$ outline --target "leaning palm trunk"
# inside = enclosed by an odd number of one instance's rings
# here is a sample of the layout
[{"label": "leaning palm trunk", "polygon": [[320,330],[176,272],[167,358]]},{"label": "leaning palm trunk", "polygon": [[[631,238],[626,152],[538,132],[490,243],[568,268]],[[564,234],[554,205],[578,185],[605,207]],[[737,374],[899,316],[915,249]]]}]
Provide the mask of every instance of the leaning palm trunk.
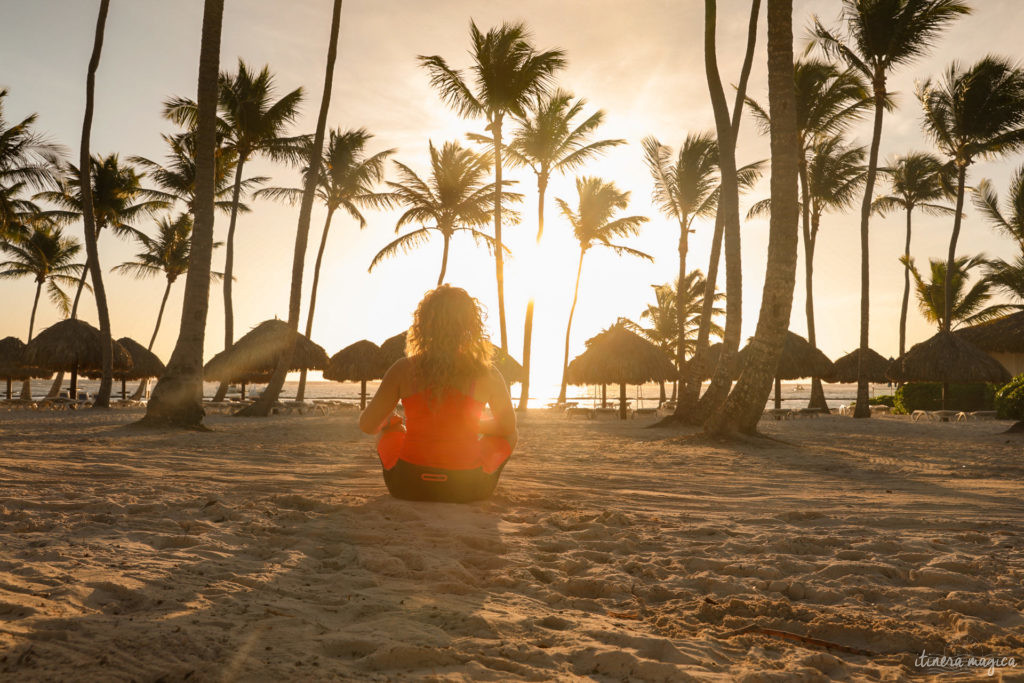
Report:
[{"label": "leaning palm trunk", "polygon": [[292,334],[286,349],[281,355],[266,389],[255,403],[236,414],[240,416],[268,416],[277,401],[287,374],[297,337],[301,302],[303,273],[312,209],[316,188],[320,178],[322,154],[336,58],[342,0],[335,0],[334,4],[325,75],[324,89],[300,208],[293,260],[288,322]]},{"label": "leaning palm trunk", "polygon": [[[716,214],[711,250],[705,283],[705,294],[694,352],[695,357],[707,352],[710,345],[710,336],[713,307],[724,236],[724,214],[720,209]],[[676,397],[677,386],[679,391],[676,411],[672,419],[685,421],[692,424],[698,424],[696,411],[703,381],[695,364],[688,373],[680,363],[681,373],[678,381],[673,384],[673,401]],[[733,141],[738,138],[745,93],[752,65],[756,42],[758,18],[761,0],[752,0],[748,28],[747,44],[732,116],[731,127]],[[719,383],[723,384],[729,380],[719,379]]]},{"label": "leaning palm trunk", "polygon": [[[528,300],[524,325],[523,360],[523,378],[521,384],[520,399],[517,409],[524,412],[528,407],[529,396],[533,322],[535,306],[535,298],[532,294]],[[538,176],[538,230],[536,240],[537,253],[539,253],[544,227],[544,205],[547,183],[545,176]]]},{"label": "leaning palm trunk", "polygon": [[[314,269],[313,279],[310,297],[310,303],[305,331],[305,337],[311,338],[321,269],[331,223],[335,208],[328,206],[328,211]],[[308,370],[304,367],[301,371],[299,384],[296,395],[296,401],[300,402],[304,401],[304,397]]]},{"label": "leaning palm trunk", "polygon": [[[908,205],[906,212],[906,232],[904,256],[904,288],[901,307],[899,338],[899,356],[902,357],[906,351],[906,330],[910,292],[910,257],[911,237],[912,215],[913,205]],[[898,383],[902,385],[902,381]]]},{"label": "leaning palm trunk", "polygon": [[885,71],[881,67],[877,67],[874,73],[873,83],[874,105],[874,123],[865,183],[865,191],[862,205],[860,233],[861,243],[861,286],[859,356],[858,385],[854,418],[867,418],[871,416],[869,404],[869,389],[865,365],[868,359],[869,341],[869,322],[870,314],[869,291],[870,264],[869,255],[869,229],[873,192],[877,171],[880,144],[883,126],[883,119],[886,95]]},{"label": "leaning palm trunk", "polygon": [[82,132],[80,155],[80,188],[85,242],[87,253],[87,263],[98,311],[99,325],[102,340],[101,357],[102,376],[99,389],[93,404],[93,408],[108,408],[112,385],[113,342],[111,336],[109,312],[98,255],[96,223],[93,206],[91,174],[90,140],[95,98],[95,76],[101,56],[106,19],[109,7],[109,0],[101,0],[97,22],[93,49],[88,68],[86,90],[86,104]]},{"label": "leaning palm trunk", "polygon": [[[742,318],[742,277],[739,214],[739,193],[735,154],[735,139],[717,63],[715,34],[716,30],[716,0],[705,0],[705,70],[715,118],[719,150],[719,164],[721,179],[718,213],[722,216],[726,272],[726,322],[720,361],[710,386],[696,411],[699,420],[717,411],[728,394],[732,379],[730,371],[739,348]],[[713,299],[713,290],[706,287],[705,292],[712,293],[704,299]],[[681,401],[677,408],[677,415],[681,415],[683,405]]]},{"label": "leaning palm trunk", "polygon": [[[967,164],[958,160],[957,197],[954,219],[953,230],[951,235],[944,281],[944,310],[942,324],[942,330],[948,333],[951,328],[953,289],[952,291],[953,275],[956,271],[955,254],[962,221],[965,190],[966,170]],[[947,410],[948,383],[943,383],[942,390],[942,409]]]},{"label": "leaning palm trunk", "polygon": [[721,409],[712,414],[705,424],[705,430],[711,434],[754,433],[770,392],[789,323],[796,272],[799,215],[797,192],[799,152],[795,106],[795,86],[793,76],[792,0],[768,0],[768,63],[769,103],[772,114],[771,137],[771,203],[770,232],[764,289],[755,337],[749,344],[749,355],[736,385]]},{"label": "leaning palm trunk", "polygon": [[186,278],[183,306],[177,342],[164,372],[155,387],[142,424],[160,426],[200,427],[204,414],[202,403],[203,353],[208,308],[213,240],[214,206],[214,158],[216,146],[216,118],[219,60],[224,0],[205,0],[197,90],[198,113],[196,149],[196,194],[194,204],[194,225],[191,241],[189,268]]},{"label": "leaning palm trunk", "polygon": [[581,250],[578,266],[573,299],[568,320],[565,341],[563,366],[561,384],[560,390],[557,403],[565,403],[567,391],[567,372],[569,361],[569,348],[570,344],[571,328],[575,310],[577,304],[580,278],[585,250]]},{"label": "leaning palm trunk", "polygon": [[[812,349],[817,350],[813,295],[813,262],[817,229],[817,225],[811,226],[809,186],[807,176],[806,159],[800,159],[799,178],[802,203],[802,231],[804,248],[805,280],[805,286],[806,296],[805,309],[808,333],[808,341]],[[822,383],[820,377],[811,377],[811,393],[808,406],[809,409],[827,410],[827,402],[824,395]],[[775,388],[780,389],[778,381]]]},{"label": "leaning palm trunk", "polygon": [[504,354],[508,352],[504,292],[504,271],[502,239],[502,117],[498,114],[492,124],[495,170],[495,188],[494,211],[495,245],[496,273],[501,350]]}]

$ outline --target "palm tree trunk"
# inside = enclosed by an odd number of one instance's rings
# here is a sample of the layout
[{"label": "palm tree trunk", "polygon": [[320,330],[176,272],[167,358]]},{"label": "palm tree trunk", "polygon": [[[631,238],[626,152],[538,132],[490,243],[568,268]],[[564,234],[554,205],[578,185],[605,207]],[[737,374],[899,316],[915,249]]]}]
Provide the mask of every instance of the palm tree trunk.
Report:
[{"label": "palm tree trunk", "polygon": [[88,276],[89,272],[87,268],[84,268],[80,277],[72,307],[70,317],[72,319],[77,319],[77,314],[82,292]]},{"label": "palm tree trunk", "polygon": [[565,340],[563,367],[560,391],[557,403],[565,403],[566,399],[567,385],[567,371],[569,360],[569,352],[571,329],[574,314],[578,299],[579,286],[585,249],[581,249],[575,284],[574,295],[569,316]]},{"label": "palm tree trunk", "polygon": [[493,132],[493,142],[495,162],[495,185],[494,219],[496,250],[496,272],[501,351],[507,353],[508,349],[504,295],[504,282],[502,234],[502,117],[499,113],[492,124]]},{"label": "palm tree trunk", "polygon": [[869,337],[870,302],[869,295],[870,264],[869,253],[869,230],[872,198],[877,171],[880,144],[883,126],[886,86],[884,70],[879,66],[875,71],[873,80],[874,100],[874,123],[865,183],[865,192],[862,204],[860,233],[861,243],[861,279],[860,334],[859,343],[860,353],[856,404],[854,418],[870,418],[868,379],[865,374]]},{"label": "palm tree trunk", "polygon": [[360,409],[364,411],[366,407],[367,391],[367,380],[361,380],[360,399]]},{"label": "palm tree trunk", "polygon": [[[809,187],[805,160],[801,159],[799,174],[802,202],[802,221],[804,252],[806,297],[805,302],[805,310],[808,332],[808,342],[812,348],[817,349],[813,294],[813,262],[818,216],[813,219],[815,223],[811,227]],[[827,410],[827,402],[824,395],[821,379],[817,377],[811,377],[811,392],[808,408],[812,409]]]},{"label": "palm tree trunk", "polygon": [[[154,329],[149,343],[147,349],[151,351],[155,342],[160,327],[166,304],[173,281],[168,280],[163,294]],[[144,395],[148,385],[148,378],[144,378],[140,382],[139,386],[132,396],[132,400],[138,400]]]},{"label": "palm tree trunk", "polygon": [[[911,237],[912,215],[913,205],[907,206],[906,217],[906,232],[904,256],[904,289],[902,298],[900,322],[899,337],[899,356],[902,357],[906,351],[906,329],[908,313],[910,290],[910,257]],[[898,387],[903,384],[902,380],[898,382]]]},{"label": "palm tree trunk", "polygon": [[[310,299],[310,303],[305,331],[306,338],[311,338],[320,274],[331,222],[335,208],[329,207],[315,264]],[[302,368],[300,375],[300,379],[295,401],[303,402],[307,377],[307,368]]]},{"label": "palm tree trunk", "polygon": [[[247,159],[240,157],[236,166],[232,197],[232,207],[226,244],[224,277],[222,286],[223,292],[225,321],[224,332],[225,341],[224,346],[225,351],[233,346],[233,278],[234,238],[244,163]],[[222,401],[228,390],[229,383],[225,381],[220,384],[214,397],[213,401]]]},{"label": "palm tree trunk", "polygon": [[667,398],[666,389],[664,380],[659,380],[659,402],[658,404],[659,408],[664,404]]},{"label": "palm tree trunk", "polygon": [[197,91],[198,113],[196,151],[196,196],[189,268],[186,278],[183,306],[177,342],[164,372],[155,388],[141,424],[200,428],[204,414],[202,403],[203,353],[209,298],[214,216],[214,156],[216,148],[216,113],[218,94],[218,77],[223,9],[223,0],[205,0],[204,7]]},{"label": "palm tree trunk", "polygon": [[[34,298],[33,305],[30,316],[30,322],[26,344],[33,339],[34,323],[43,282],[38,280]],[[23,381],[20,398],[27,401],[31,399],[31,380],[27,379]],[[10,399],[10,380],[8,377],[8,399]]]},{"label": "palm tree trunk", "polygon": [[266,389],[252,406],[240,411],[237,415],[266,417],[278,399],[286,377],[297,337],[301,302],[303,273],[309,233],[311,215],[316,188],[320,178],[322,154],[336,58],[342,0],[334,0],[333,12],[322,99],[300,209],[293,258],[288,321],[291,337],[288,347],[280,357],[274,372]]},{"label": "palm tree trunk", "polygon": [[768,0],[768,63],[769,103],[772,114],[771,139],[771,199],[772,207],[765,281],[756,333],[749,346],[750,357],[722,409],[713,413],[705,424],[705,430],[713,435],[737,432],[754,433],[770,392],[789,323],[796,275],[799,213],[797,195],[799,152],[795,106],[795,87],[793,74],[792,0]]},{"label": "palm tree trunk", "polygon": [[[523,377],[518,407],[518,411],[525,411],[528,407],[530,380],[533,321],[535,305],[535,298],[532,294],[528,301],[524,326],[523,359]],[[538,178],[538,230],[536,240],[538,254],[542,238],[544,226],[544,205],[547,183],[546,175],[540,174]]]},{"label": "palm tree trunk", "polygon": [[781,379],[777,375],[774,379],[774,407],[776,411],[781,410]]},{"label": "palm tree trunk", "polygon": [[443,283],[446,271],[450,242],[450,237],[447,233],[443,233],[443,247],[442,262],[438,280],[437,287],[440,287]]},{"label": "palm tree trunk", "polygon": [[730,388],[732,379],[729,369],[738,350],[741,336],[742,314],[742,274],[737,171],[735,157],[735,139],[717,63],[715,36],[717,7],[716,0],[705,0],[705,70],[715,118],[719,150],[719,162],[721,182],[718,212],[722,215],[726,272],[726,322],[721,357],[711,384],[699,404],[696,417],[702,420],[712,413],[720,410]]},{"label": "palm tree trunk", "polygon": [[686,295],[684,291],[687,273],[688,239],[689,235],[688,216],[684,215],[680,220],[680,234],[678,243],[679,265],[676,292],[676,329],[677,337],[676,356],[678,367],[683,368],[685,361],[685,350],[686,346],[685,331],[686,316],[685,305]]},{"label": "palm tree trunk", "polygon": [[78,394],[78,385],[77,381],[78,377],[78,364],[77,362],[72,366],[69,390],[69,395],[72,400],[77,400]]},{"label": "palm tree trunk", "polygon": [[112,385],[112,372],[113,342],[111,336],[109,312],[98,254],[96,223],[93,206],[91,172],[90,140],[95,98],[95,76],[100,60],[109,0],[101,0],[95,33],[94,45],[88,68],[86,87],[86,104],[82,132],[80,155],[80,189],[87,259],[87,263],[98,311],[99,325],[102,340],[101,357],[102,378],[93,404],[93,408],[108,408]]},{"label": "palm tree trunk", "polygon": [[955,254],[962,221],[965,190],[966,170],[966,163],[958,163],[957,196],[953,227],[949,245],[944,286],[944,309],[942,325],[943,331],[949,332],[951,328],[951,323],[953,303],[953,279],[955,271]]}]

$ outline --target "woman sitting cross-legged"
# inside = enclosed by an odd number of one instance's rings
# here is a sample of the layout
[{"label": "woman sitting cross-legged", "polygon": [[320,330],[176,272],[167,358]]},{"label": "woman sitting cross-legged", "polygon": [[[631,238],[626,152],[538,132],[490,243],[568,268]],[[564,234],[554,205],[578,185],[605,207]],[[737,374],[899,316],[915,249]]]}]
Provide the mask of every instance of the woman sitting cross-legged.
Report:
[{"label": "woman sitting cross-legged", "polygon": [[[484,334],[480,305],[464,289],[443,285],[427,293],[418,306],[407,339],[406,355],[387,370],[375,395],[359,419],[360,429],[369,434],[378,434],[377,449],[384,472],[384,478],[391,495],[400,499],[454,502],[469,502],[488,498],[495,489],[502,470],[517,442],[516,415],[503,377],[490,363],[491,347]],[[400,400],[404,408],[405,422],[394,411]],[[485,406],[489,405],[493,418],[481,419]]]}]

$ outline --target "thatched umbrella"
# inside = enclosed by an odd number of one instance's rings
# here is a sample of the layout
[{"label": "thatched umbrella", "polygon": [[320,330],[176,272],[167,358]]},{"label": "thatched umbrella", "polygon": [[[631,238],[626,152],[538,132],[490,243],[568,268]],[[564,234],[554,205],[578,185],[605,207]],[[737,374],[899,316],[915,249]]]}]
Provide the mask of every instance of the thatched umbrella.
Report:
[{"label": "thatched umbrella", "polygon": [[[833,372],[833,363],[819,349],[813,348],[806,339],[788,330],[784,343],[781,355],[775,372],[774,401],[776,410],[781,409],[781,380],[790,380],[811,377],[827,377]],[[739,352],[738,367],[742,368],[748,362],[749,354],[749,344]]]},{"label": "thatched umbrella", "polygon": [[[524,369],[513,357],[506,353],[501,351],[499,347],[491,344],[492,356],[492,363],[499,371],[507,383],[522,382]],[[405,356],[405,350],[407,335],[406,331],[389,338],[382,343],[380,348],[387,367],[399,359]]]},{"label": "thatched umbrella", "polygon": [[[146,379],[160,376],[163,372],[165,366],[159,358],[140,343],[128,337],[123,337],[116,341],[128,352],[133,364],[128,368],[116,369],[113,374],[113,379],[121,381],[121,396],[122,400],[126,399],[126,381]],[[93,379],[99,377],[99,373],[94,372],[82,373]]]},{"label": "thatched umbrella", "polygon": [[982,382],[1003,383],[1010,381],[1010,374],[1000,363],[976,346],[955,333],[942,331],[929,339],[914,346],[890,366],[888,378],[899,381],[929,381],[942,383],[942,410],[947,408],[948,384],[953,383],[978,383]]},{"label": "thatched umbrella", "polygon": [[617,324],[586,341],[587,349],[569,364],[567,372],[567,381],[573,385],[596,384],[619,384],[620,418],[626,419],[626,384],[639,385],[651,381],[669,380],[676,376],[677,372],[669,356],[661,349],[621,325]]},{"label": "thatched umbrella", "polygon": [[[833,372],[823,379],[829,382],[836,383],[850,383],[857,382],[859,377],[860,348],[836,360],[833,364]],[[874,383],[883,383],[889,381],[888,372],[891,361],[885,358],[875,351],[869,348],[865,356],[866,363],[865,372],[868,381]]]},{"label": "thatched umbrella", "polygon": [[329,364],[323,375],[325,379],[337,381],[357,381],[361,382],[360,399],[360,408],[365,410],[367,394],[367,381],[371,380],[380,379],[390,366],[385,363],[385,358],[380,347],[368,340],[360,340],[346,347],[330,358]]},{"label": "thatched umbrella", "polygon": [[978,347],[999,361],[1013,374],[1024,372],[1024,310],[994,320],[958,330],[954,334]]},{"label": "thatched umbrella", "polygon": [[[286,321],[274,319],[262,322],[234,343],[232,347],[215,355],[204,367],[204,378],[209,380],[242,384],[242,399],[245,395],[245,385],[254,382],[258,383],[268,381],[274,370],[281,355],[288,346],[291,331]],[[324,349],[299,333],[288,368],[290,371],[327,369],[329,359]]]},{"label": "thatched umbrella", "polygon": [[12,391],[12,382],[26,380],[34,378],[48,378],[53,374],[42,369],[25,366],[22,361],[25,344],[18,338],[11,336],[0,340],[0,377],[6,378],[6,399],[11,400],[13,396]]},{"label": "thatched umbrella", "polygon": [[[77,319],[67,319],[57,323],[39,333],[26,346],[22,358],[23,364],[49,371],[71,373],[70,394],[73,398],[77,396],[77,378],[79,373],[89,374],[102,372],[102,336],[99,330],[89,324]],[[113,341],[113,368],[115,372],[130,369],[132,362],[130,355],[120,343]]]}]

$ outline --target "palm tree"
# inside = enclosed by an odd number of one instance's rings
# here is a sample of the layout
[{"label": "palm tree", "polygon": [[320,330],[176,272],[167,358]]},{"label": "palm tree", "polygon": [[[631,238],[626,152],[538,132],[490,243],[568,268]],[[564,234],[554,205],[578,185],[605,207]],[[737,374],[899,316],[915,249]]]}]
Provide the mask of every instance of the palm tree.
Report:
[{"label": "palm tree", "polygon": [[618,212],[628,208],[630,193],[618,189],[613,182],[594,177],[581,177],[576,180],[578,200],[577,209],[573,210],[564,199],[555,198],[563,216],[568,220],[580,245],[580,252],[572,304],[567,325],[562,377],[558,403],[565,403],[568,361],[572,322],[578,298],[580,279],[585,255],[592,247],[606,247],[621,255],[630,255],[654,261],[650,255],[628,247],[611,243],[612,239],[638,235],[640,226],[648,220],[645,216],[615,217]]},{"label": "palm tree", "polygon": [[[578,124],[574,120],[583,113],[585,99],[574,99],[572,94],[560,89],[552,93],[537,94],[533,99],[526,116],[521,118],[507,149],[509,160],[514,165],[529,167],[536,175],[538,192],[538,225],[536,245],[539,251],[543,235],[546,189],[552,174],[571,171],[615,146],[626,143],[622,139],[590,140],[604,119],[604,111],[598,110]],[[526,410],[529,398],[533,319],[535,307],[535,297],[531,295],[528,301],[524,326],[523,373],[518,410]],[[471,136],[481,141],[482,136]]]},{"label": "palm tree", "polygon": [[301,303],[303,272],[308,240],[312,208],[320,178],[327,117],[329,108],[337,50],[342,0],[334,0],[322,98],[312,145],[304,144],[309,165],[304,176],[304,191],[301,201],[293,257],[289,302],[288,324],[292,335],[287,352],[282,354],[267,387],[256,403],[238,414],[264,417],[268,415],[279,396],[285,380],[297,338]]},{"label": "palm tree", "polygon": [[441,56],[419,56],[419,62],[429,71],[431,85],[437,89],[442,99],[461,116],[485,119],[492,138],[495,176],[493,210],[496,272],[501,350],[508,352],[504,296],[502,225],[502,202],[498,196],[503,190],[502,170],[503,158],[502,126],[506,115],[523,118],[532,99],[546,90],[555,72],[566,64],[564,51],[557,49],[538,52],[530,41],[531,36],[523,23],[506,23],[483,34],[472,20],[470,30],[472,49],[471,81],[467,82],[462,73],[451,68]]},{"label": "palm tree", "polygon": [[51,143],[34,130],[38,115],[32,114],[15,123],[9,123],[4,114],[4,101],[8,94],[8,90],[0,88],[0,239],[12,239],[29,233],[26,217],[39,213],[39,209],[32,201],[21,196],[25,192],[56,188],[60,181],[60,170],[65,151],[61,146]]},{"label": "palm tree", "polygon": [[521,201],[522,195],[505,192],[497,194],[492,183],[485,182],[491,168],[491,157],[463,147],[457,142],[446,142],[439,151],[430,143],[431,176],[425,181],[405,164],[395,162],[400,180],[386,182],[391,191],[385,194],[386,200],[405,208],[395,227],[396,233],[409,224],[421,227],[394,240],[378,252],[368,268],[371,272],[380,262],[401,252],[405,253],[425,243],[429,238],[431,231],[438,231],[443,239],[441,267],[437,285],[443,284],[447,266],[450,241],[456,232],[466,231],[479,243],[483,243],[492,251],[498,248],[497,240],[479,230],[488,224],[494,211],[494,201],[499,195],[506,204]]},{"label": "palm tree", "polygon": [[[888,96],[886,85],[889,72],[912,61],[926,52],[942,31],[955,19],[971,11],[966,4],[957,0],[843,0],[842,19],[846,25],[844,32],[828,29],[815,17],[813,32],[824,51],[831,56],[841,59],[850,67],[857,70],[871,83],[874,109],[874,121],[861,214],[861,311],[860,342],[861,358],[866,358],[869,347],[869,226],[883,124],[883,116]],[[855,417],[870,417],[867,377],[861,373],[858,383]]]},{"label": "palm tree", "polygon": [[215,154],[217,147],[217,81],[223,12],[223,0],[205,0],[198,75],[196,130],[196,174],[193,229],[189,267],[186,277],[184,299],[177,342],[163,374],[155,387],[142,423],[147,425],[195,428],[201,426],[204,413],[202,402],[203,352],[208,305],[213,239],[215,188]]},{"label": "palm tree", "polygon": [[[141,184],[146,174],[137,170],[131,162],[125,163],[121,161],[118,154],[113,153],[104,157],[98,155],[91,157],[91,182],[89,186],[94,226],[92,237],[97,240],[105,228],[109,228],[119,238],[134,237],[139,231],[135,226],[140,219],[168,206],[173,197],[166,193],[145,188]],[[65,171],[65,180],[58,190],[46,191],[37,194],[36,198],[47,201],[56,206],[56,210],[45,212],[51,217],[64,221],[84,220],[82,182],[83,178],[79,166],[68,164]],[[84,271],[72,306],[71,317],[76,317],[82,288],[86,275]]]},{"label": "palm tree", "polygon": [[974,204],[988,219],[990,223],[1017,243],[1021,253],[1014,260],[994,259],[987,264],[987,278],[994,285],[1022,303],[1013,306],[1024,310],[1024,165],[1015,172],[1011,179],[1009,188],[1010,196],[1007,200],[1005,214],[999,207],[1000,202],[999,197],[988,180],[982,180],[975,190]]},{"label": "palm tree", "polygon": [[[187,273],[189,267],[193,221],[190,213],[180,213],[175,219],[168,215],[157,219],[157,233],[153,238],[138,232],[135,237],[142,250],[135,255],[134,259],[113,267],[113,271],[140,279],[163,276],[166,282],[152,336],[146,348],[151,351],[159,331],[167,300],[172,287],[178,278]],[[222,277],[221,273],[211,272],[211,281],[215,281]],[[148,381],[143,380],[137,395],[141,395]],[[214,248],[221,246],[219,242],[213,244]]]},{"label": "palm tree", "polygon": [[944,165],[932,154],[915,152],[891,161],[886,169],[878,169],[890,177],[890,194],[875,198],[871,210],[883,216],[893,211],[904,210],[906,218],[906,230],[904,256],[904,290],[902,299],[899,334],[899,356],[903,356],[906,351],[906,328],[910,290],[910,268],[906,265],[911,257],[912,212],[917,208],[930,215],[946,215],[954,212],[951,207],[934,203],[948,198],[952,184],[951,168]]},{"label": "palm tree", "polygon": [[[710,434],[730,434],[736,431],[754,433],[773,383],[775,371],[789,325],[795,281],[799,205],[797,193],[799,158],[795,87],[793,73],[792,0],[769,0],[767,8],[768,26],[768,75],[770,111],[777,112],[771,126],[771,211],[768,248],[762,302],[754,339],[748,345],[750,355],[736,384],[721,406],[708,415],[703,428]],[[728,375],[732,358],[730,346],[723,340],[723,351],[717,376]],[[727,321],[726,338],[730,334]]]},{"label": "palm tree", "polygon": [[[239,58],[237,74],[221,73],[219,83],[219,100],[224,136],[223,145],[235,153],[235,171],[231,202],[232,206],[227,238],[223,284],[225,317],[225,348],[230,348],[233,343],[233,307],[232,296],[235,229],[241,193],[243,188],[243,173],[246,162],[257,156],[264,156],[275,161],[295,162],[301,159],[308,146],[307,136],[285,136],[285,129],[297,119],[303,95],[302,87],[291,91],[276,100],[274,77],[267,65],[258,72],[250,68]],[[185,97],[168,101],[165,111],[168,117],[180,124],[190,126],[195,122],[197,110],[195,103]]]},{"label": "palm tree", "polygon": [[[939,84],[927,79],[921,86],[918,93],[924,108],[924,128],[949,158],[949,164],[955,167],[957,172],[956,205],[947,261],[947,271],[954,272],[956,248],[962,221],[967,169],[978,158],[993,158],[1005,153],[1024,148],[1024,72],[1006,60],[998,57],[985,57],[967,70],[955,62],[948,68]],[[954,301],[952,293],[953,278],[947,278],[944,298],[946,309],[943,319],[946,332],[953,318],[950,309]]]},{"label": "palm tree", "polygon": [[[29,233],[23,240],[16,242],[0,241],[0,249],[9,259],[0,263],[0,278],[5,279],[32,276],[37,283],[29,325],[27,341],[31,341],[34,333],[34,325],[39,299],[45,284],[48,296],[62,314],[67,315],[70,309],[70,298],[61,285],[76,284],[86,265],[74,261],[83,247],[73,238],[64,236],[60,227],[45,219],[37,219],[32,222]],[[30,381],[26,380],[23,386],[21,399],[31,399]]]},{"label": "palm tree", "polygon": [[[305,335],[311,338],[321,268],[333,215],[338,209],[342,209],[358,222],[361,229],[365,227],[366,221],[360,210],[369,207],[378,207],[388,203],[375,191],[375,185],[383,180],[385,161],[397,150],[388,149],[369,156],[364,155],[365,146],[373,136],[364,128],[343,131],[339,129],[330,131],[327,147],[323,152],[322,170],[316,189],[316,198],[326,205],[327,214],[315,263]],[[253,196],[284,200],[294,203],[301,201],[302,190],[297,188],[265,188],[256,192]],[[307,371],[302,369],[296,397],[297,401],[303,401]]]},{"label": "palm tree", "polygon": [[1003,259],[996,259],[989,262],[986,266],[986,278],[990,284],[998,288],[1008,295],[1016,299],[1018,303],[1008,304],[1008,309],[1024,310],[1024,254],[1020,254],[1012,261],[1007,261]]},{"label": "palm tree", "polygon": [[[929,322],[936,323],[939,331],[948,331],[962,325],[971,325],[985,322],[1005,314],[1013,306],[1001,305],[986,306],[991,296],[992,283],[987,278],[979,278],[971,287],[967,286],[971,271],[986,265],[986,260],[980,256],[969,257],[962,256],[954,259],[953,277],[947,278],[948,261],[937,259],[930,259],[929,279],[925,279],[916,267],[913,258],[900,257],[913,277],[920,311]],[[951,295],[947,305],[947,293]]]}]

